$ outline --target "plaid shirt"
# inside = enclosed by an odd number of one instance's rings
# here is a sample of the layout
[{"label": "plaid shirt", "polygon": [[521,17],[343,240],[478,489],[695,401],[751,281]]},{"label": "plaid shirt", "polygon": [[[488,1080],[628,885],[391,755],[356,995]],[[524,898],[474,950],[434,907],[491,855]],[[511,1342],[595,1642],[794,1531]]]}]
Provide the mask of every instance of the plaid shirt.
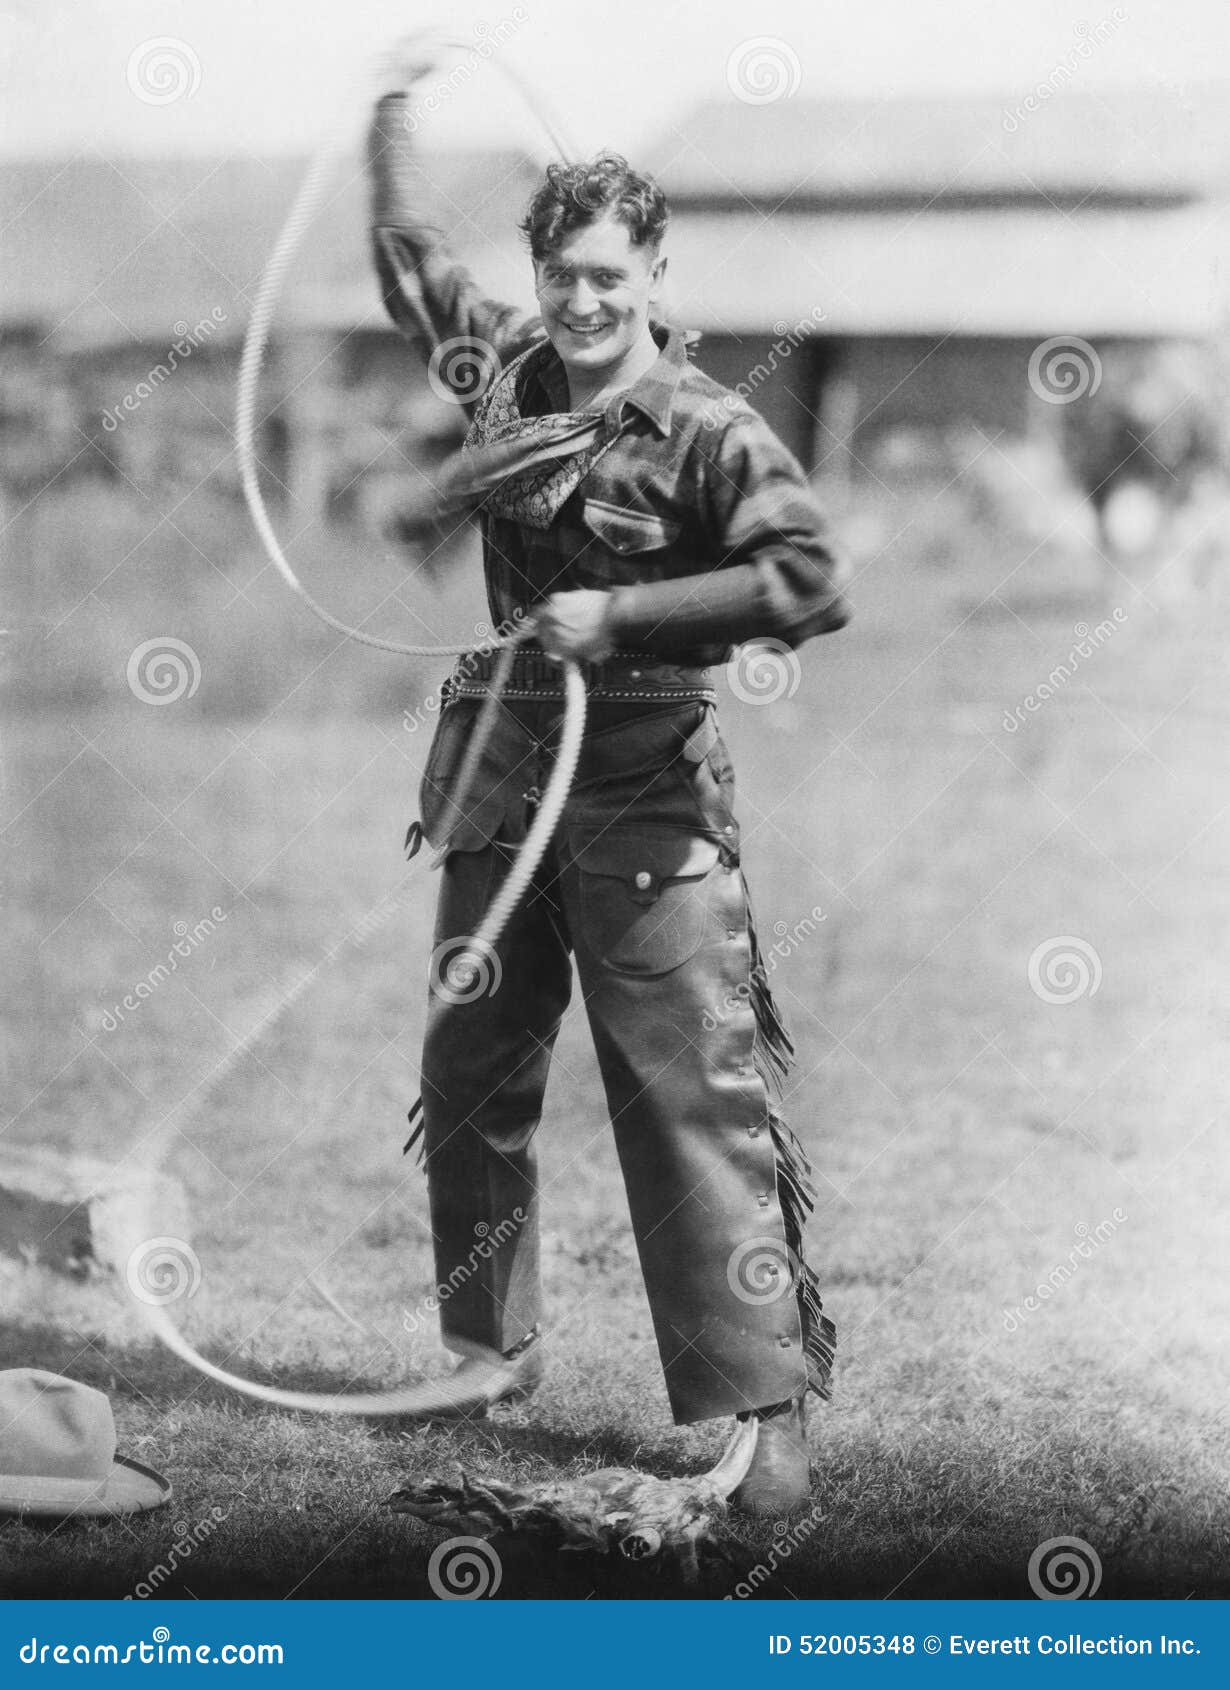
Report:
[{"label": "plaid shirt", "polygon": [[[850,614],[840,592],[846,573],[800,466],[756,411],[691,364],[685,334],[665,324],[651,326],[660,354],[652,368],[604,409],[605,438],[615,436],[546,531],[484,514],[483,547],[489,607],[496,623],[521,616],[553,592],[588,587],[612,592],[612,626],[617,645],[700,665],[725,662],[734,643],[771,638],[789,647],[844,625]],[[422,221],[423,183],[403,119],[410,105],[404,95],[388,94],[378,103],[369,138],[374,258],[386,306],[395,324],[428,359],[448,342],[462,339],[498,365],[546,339],[542,320],[484,297],[467,270],[449,257],[439,232]],[[552,349],[523,365],[517,398],[524,416],[570,410],[565,367]],[[473,360],[461,356],[456,393],[475,400]],[[435,368],[447,380],[451,360],[445,351]]]}]

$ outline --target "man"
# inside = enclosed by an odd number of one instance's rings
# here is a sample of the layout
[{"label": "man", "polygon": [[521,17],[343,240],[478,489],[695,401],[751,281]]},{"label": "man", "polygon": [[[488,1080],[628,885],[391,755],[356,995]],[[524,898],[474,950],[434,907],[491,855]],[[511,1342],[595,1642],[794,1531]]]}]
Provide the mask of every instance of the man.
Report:
[{"label": "man", "polygon": [[[761,1416],[756,1461],[734,1500],[751,1513],[777,1518],[806,1499],[809,1476],[802,1403],[809,1388],[826,1397],[835,1335],[801,1251],[811,1192],[806,1157],[770,1101],[769,1082],[783,1072],[791,1049],[768,992],[742,875],[730,762],[717,729],[711,671],[740,642],[769,637],[789,647],[846,623],[838,565],[799,466],[757,415],[691,365],[681,331],[657,320],[667,209],[660,188],[615,156],[549,169],[524,221],[541,315],[529,318],[484,296],[421,219],[422,182],[408,143],[410,96],[398,91],[379,100],[369,138],[375,262],[388,311],[444,380],[452,362],[472,382],[475,351],[486,360],[466,447],[445,483],[448,501],[479,516],[490,614],[496,626],[533,625],[535,640],[518,653],[496,724],[462,806],[452,801],[494,660],[466,660],[451,679],[420,790],[422,834],[446,852],[434,941],[445,962],[473,934],[530,823],[552,764],[563,712],[562,658],[583,663],[589,700],[585,741],[567,805],[538,873],[473,992],[433,992],[422,1060],[422,1131],[446,1346],[463,1358],[440,1401],[465,1414],[532,1391],[542,1375],[534,1134],[575,960],[607,1098],[672,1411],[680,1424],[728,1414]],[[404,84],[432,68],[422,61],[402,69]]]}]

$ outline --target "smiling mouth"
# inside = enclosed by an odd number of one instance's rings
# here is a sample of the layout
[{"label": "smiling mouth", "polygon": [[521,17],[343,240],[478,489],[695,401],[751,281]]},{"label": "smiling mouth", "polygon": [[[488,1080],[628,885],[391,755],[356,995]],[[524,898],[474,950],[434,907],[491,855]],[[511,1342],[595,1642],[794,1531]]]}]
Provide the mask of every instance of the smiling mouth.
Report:
[{"label": "smiling mouth", "polygon": [[603,332],[611,326],[608,322],[591,325],[578,325],[564,321],[564,327],[572,334],[587,337],[595,336]]}]

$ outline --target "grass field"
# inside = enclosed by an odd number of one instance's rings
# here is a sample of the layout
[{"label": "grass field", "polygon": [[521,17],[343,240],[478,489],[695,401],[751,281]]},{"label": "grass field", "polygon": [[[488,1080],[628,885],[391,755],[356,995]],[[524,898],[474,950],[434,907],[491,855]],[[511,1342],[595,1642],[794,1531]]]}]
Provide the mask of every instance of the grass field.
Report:
[{"label": "grass field", "polygon": [[[755,1568],[759,1596],[1024,1596],[1034,1547],[1061,1534],[1085,1538],[1101,1558],[1101,1597],[1230,1596],[1227,1373],[1227,959],[1230,929],[1224,615],[1164,621],[1125,591],[1125,615],[1036,712],[1022,704],[1110,609],[1085,577],[903,503],[861,565],[851,628],[804,649],[798,692],[772,705],[725,704],[760,923],[785,933],[819,905],[824,917],[775,969],[774,986],[800,1049],[787,1107],[822,1176],[810,1247],[840,1334],[835,1401],[812,1416],[816,1504],[801,1534],[732,1524],[731,1565],[710,1572],[698,1594],[723,1597]],[[123,1156],[306,969],[322,964],[311,985],[200,1110],[170,1161],[189,1191],[203,1282],[180,1318],[208,1354],[256,1378],[331,1388],[385,1384],[444,1364],[422,1301],[433,1289],[421,1174],[400,1156],[405,1109],[415,1094],[433,877],[399,852],[430,730],[405,723],[431,677],[325,641],[232,554],[257,681],[211,633],[206,600],[106,601],[106,585],[47,642],[36,713],[13,716],[6,738],[10,895],[8,1142]],[[543,1126],[552,1374],[535,1401],[460,1430],[383,1426],[273,1412],[210,1385],[152,1346],[113,1285],[82,1285],[0,1258],[0,1364],[58,1369],[110,1391],[124,1448],[174,1478],[173,1507],[134,1523],[0,1526],[0,1587],[12,1596],[124,1596],[153,1577],[159,1596],[424,1596],[435,1531],[387,1512],[383,1500],[404,1476],[450,1471],[532,1476],[619,1462],[666,1474],[708,1466],[725,1428],[671,1425],[582,1012],[575,1005],[563,1032]],[[500,1597],[679,1595],[656,1572],[503,1546]],[[141,703],[123,683],[123,657],[138,639],[166,632],[203,645],[200,690],[164,708]],[[113,1013],[176,941],[217,909],[212,930],[134,1012]],[[363,1331],[320,1304],[303,1280],[316,1267]],[[1077,973],[1030,978],[1030,958],[1075,953]],[[468,613],[450,598],[440,611],[449,638]],[[364,945],[326,953],[370,916]]]}]

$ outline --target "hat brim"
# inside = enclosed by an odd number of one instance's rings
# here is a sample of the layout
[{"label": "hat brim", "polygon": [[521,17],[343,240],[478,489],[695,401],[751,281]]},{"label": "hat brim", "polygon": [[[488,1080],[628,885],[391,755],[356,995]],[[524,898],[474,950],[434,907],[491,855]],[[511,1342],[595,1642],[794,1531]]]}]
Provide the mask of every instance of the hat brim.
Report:
[{"label": "hat brim", "polygon": [[0,1475],[0,1515],[57,1519],[128,1515],[153,1510],[166,1504],[173,1494],[171,1482],[150,1468],[125,1457],[116,1457],[104,1481],[43,1478],[26,1480],[19,1476]]}]

